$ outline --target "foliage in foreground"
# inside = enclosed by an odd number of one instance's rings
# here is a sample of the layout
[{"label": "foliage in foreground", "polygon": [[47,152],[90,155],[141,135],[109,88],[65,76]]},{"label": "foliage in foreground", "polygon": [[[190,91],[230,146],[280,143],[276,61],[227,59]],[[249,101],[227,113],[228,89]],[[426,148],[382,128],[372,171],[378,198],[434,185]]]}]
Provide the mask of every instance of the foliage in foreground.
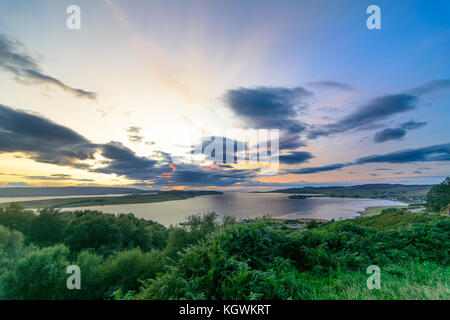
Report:
[{"label": "foliage in foreground", "polygon": [[443,211],[447,210],[447,213],[449,213],[450,205],[450,177],[447,177],[442,183],[434,186],[430,190],[427,195],[427,204],[429,209],[437,211]]},{"label": "foliage in foreground", "polygon": [[[40,211],[37,215],[18,206],[12,206],[0,211],[0,299],[267,299],[449,299],[450,245],[450,219],[447,215],[429,212],[412,213],[404,209],[389,209],[376,216],[361,217],[351,220],[309,225],[304,230],[286,230],[281,224],[265,218],[241,223],[228,219],[219,225],[214,214],[192,216],[186,225],[167,228],[157,223],[136,218],[132,215],[112,215],[89,211],[63,212],[48,209]],[[81,290],[68,290],[66,267],[74,264],[81,268]],[[381,268],[381,290],[368,290],[366,268],[375,264]]]},{"label": "foliage in foreground", "polygon": [[[432,221],[389,231],[378,231],[372,228],[358,226],[350,222],[337,222],[326,226],[294,233],[287,233],[268,226],[263,220],[258,222],[233,224],[222,227],[213,233],[204,241],[185,250],[178,259],[171,264],[167,272],[146,283],[145,288],[133,299],[280,299],[373,298],[413,298],[416,291],[416,298],[430,296],[448,298],[448,280],[450,220]],[[384,281],[384,288],[390,290],[380,294],[370,293],[366,286],[366,268],[373,264],[378,265],[387,276]],[[409,285],[407,281],[411,281],[415,283],[408,292],[403,286]],[[436,293],[429,292],[431,288],[436,288]],[[429,275],[421,280],[424,275]]]}]

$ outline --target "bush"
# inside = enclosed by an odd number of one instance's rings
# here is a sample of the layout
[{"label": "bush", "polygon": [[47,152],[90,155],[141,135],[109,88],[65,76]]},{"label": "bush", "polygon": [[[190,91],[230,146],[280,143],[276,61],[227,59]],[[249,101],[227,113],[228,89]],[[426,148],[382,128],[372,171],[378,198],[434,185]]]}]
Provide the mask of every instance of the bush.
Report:
[{"label": "bush", "polygon": [[66,280],[67,276],[66,271],[68,264],[67,258],[69,254],[69,249],[61,244],[57,246],[39,249],[29,254],[22,258],[14,265],[13,269],[5,273],[0,279],[0,293],[2,299],[28,300],[55,299],[63,299],[67,294]]},{"label": "bush", "polygon": [[440,184],[436,185],[431,188],[427,195],[427,205],[429,209],[436,211],[443,211],[450,203],[450,177],[448,177]]}]

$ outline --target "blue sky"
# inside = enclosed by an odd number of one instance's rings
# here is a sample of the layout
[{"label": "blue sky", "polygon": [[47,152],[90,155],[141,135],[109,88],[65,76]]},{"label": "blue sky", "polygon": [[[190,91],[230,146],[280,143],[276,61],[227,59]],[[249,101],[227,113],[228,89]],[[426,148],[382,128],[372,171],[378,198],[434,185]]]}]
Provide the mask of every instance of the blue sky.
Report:
[{"label": "blue sky", "polygon": [[[310,184],[317,185],[387,182],[414,183],[437,183],[449,174],[450,72],[450,3],[446,1],[263,1],[137,1],[115,0],[81,1],[19,1],[1,0],[0,5],[0,85],[5,89],[0,95],[3,141],[0,145],[0,182],[4,185],[24,184],[35,185],[132,185],[156,188],[264,188]],[[214,164],[192,165],[187,159],[185,146],[196,143],[196,131],[200,130],[210,136],[231,128],[250,129],[279,129],[286,147],[281,149],[281,168],[275,176],[261,176],[256,166],[218,167]],[[28,122],[51,132],[68,129],[74,155],[67,143],[62,146],[47,136],[40,139],[23,128],[28,115],[35,116]],[[81,8],[82,30],[68,30],[65,25],[67,6],[75,4]],[[381,30],[368,30],[366,8],[374,3],[381,8]],[[385,162],[366,160],[374,156],[384,156]],[[10,120],[16,118],[18,125],[11,130]],[[43,148],[31,147],[30,140]]]}]

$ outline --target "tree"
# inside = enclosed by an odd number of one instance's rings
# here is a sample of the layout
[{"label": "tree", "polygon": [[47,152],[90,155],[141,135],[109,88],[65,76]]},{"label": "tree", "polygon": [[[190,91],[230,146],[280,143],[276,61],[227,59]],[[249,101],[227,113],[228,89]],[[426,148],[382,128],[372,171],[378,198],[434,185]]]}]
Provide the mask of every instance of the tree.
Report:
[{"label": "tree", "polygon": [[67,260],[69,253],[69,249],[61,244],[56,246],[40,249],[33,252],[18,260],[12,269],[4,274],[0,279],[0,298],[5,299],[23,300],[62,299],[67,295],[66,278],[67,280],[66,268],[69,264]]},{"label": "tree", "polygon": [[427,205],[429,209],[436,211],[441,211],[445,209],[450,203],[450,177],[448,177],[440,184],[436,185],[431,188],[427,195]]}]

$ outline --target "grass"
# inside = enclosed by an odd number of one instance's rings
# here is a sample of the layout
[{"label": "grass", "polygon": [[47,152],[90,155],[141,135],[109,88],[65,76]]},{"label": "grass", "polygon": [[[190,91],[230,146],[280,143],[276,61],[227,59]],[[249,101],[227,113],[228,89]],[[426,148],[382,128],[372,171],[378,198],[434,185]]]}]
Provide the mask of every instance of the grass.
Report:
[{"label": "grass", "polygon": [[304,299],[323,300],[333,299],[344,300],[395,300],[399,299],[408,300],[446,300],[450,298],[449,281],[450,277],[450,267],[446,266],[441,266],[428,262],[418,262],[413,261],[399,265],[390,265],[381,269],[380,282],[382,288],[369,290],[366,283],[367,279],[370,275],[366,274],[366,270],[356,271],[334,271],[325,277],[318,277],[317,274],[308,273],[304,273],[300,276],[307,289]]},{"label": "grass", "polygon": [[348,220],[360,226],[374,227],[379,230],[383,230],[384,231],[394,229],[405,226],[418,223],[425,223],[434,220],[445,220],[450,219],[448,215],[438,213],[428,212],[412,212],[405,210],[400,210],[393,208],[385,209],[378,214],[367,215],[360,217],[356,219]]},{"label": "grass", "polygon": [[381,214],[382,211],[386,209],[390,209],[394,208],[397,209],[401,209],[405,207],[403,206],[374,206],[372,207],[367,207],[365,211],[361,212],[361,216],[367,217],[369,216],[373,216]]}]

